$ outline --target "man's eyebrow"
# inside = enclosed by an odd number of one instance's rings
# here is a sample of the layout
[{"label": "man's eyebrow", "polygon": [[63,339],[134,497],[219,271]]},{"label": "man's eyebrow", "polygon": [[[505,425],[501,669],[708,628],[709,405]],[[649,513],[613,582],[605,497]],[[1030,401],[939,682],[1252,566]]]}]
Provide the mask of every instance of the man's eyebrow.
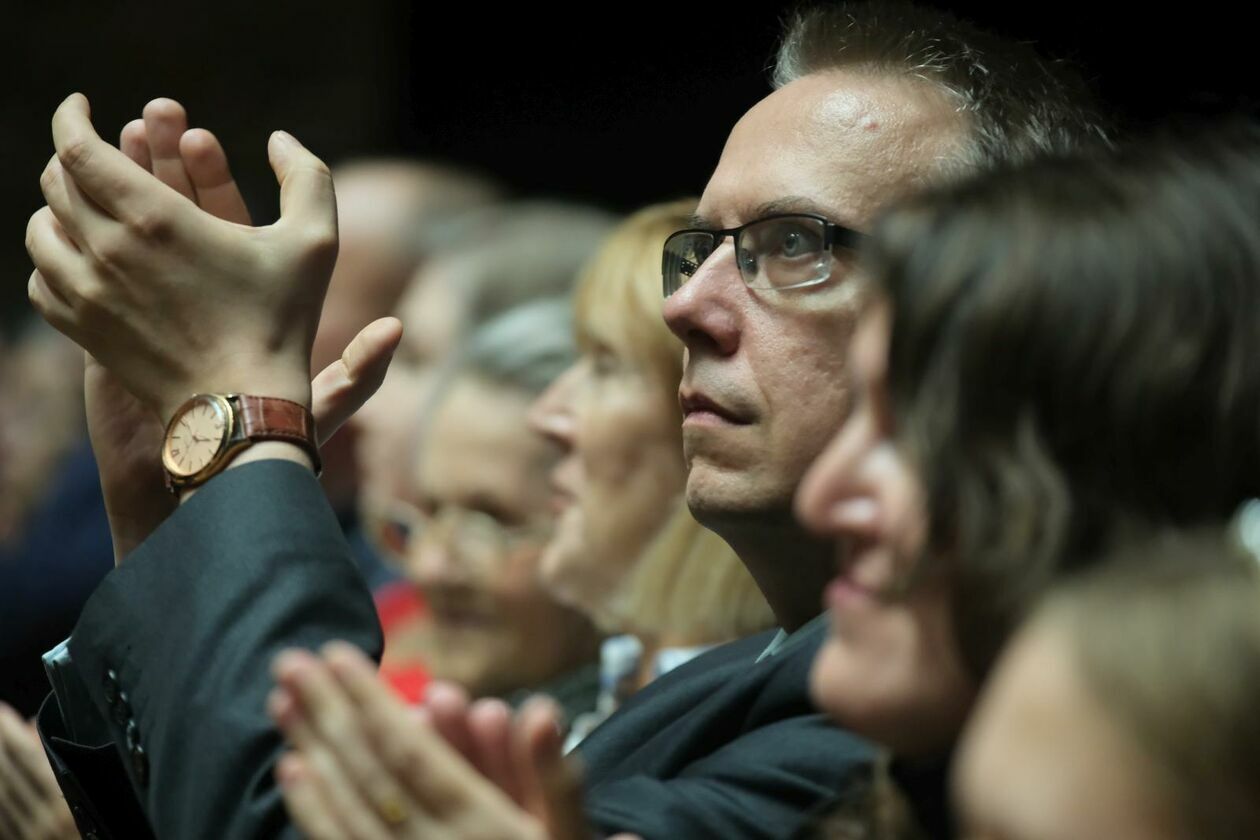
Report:
[{"label": "man's eyebrow", "polygon": [[809,213],[823,216],[830,219],[834,217],[834,213],[825,211],[814,201],[804,196],[789,196],[769,201],[757,206],[749,220],[772,215],[790,213]]},{"label": "man's eyebrow", "polygon": [[[786,196],[757,205],[749,212],[740,214],[735,217],[746,223],[769,216],[783,214],[806,213],[822,216],[836,223],[848,226],[848,222],[842,218],[837,218],[837,214],[824,208],[816,201],[804,196]],[[719,230],[723,227],[711,218],[698,214],[693,214],[686,219],[688,228],[711,230]]]}]

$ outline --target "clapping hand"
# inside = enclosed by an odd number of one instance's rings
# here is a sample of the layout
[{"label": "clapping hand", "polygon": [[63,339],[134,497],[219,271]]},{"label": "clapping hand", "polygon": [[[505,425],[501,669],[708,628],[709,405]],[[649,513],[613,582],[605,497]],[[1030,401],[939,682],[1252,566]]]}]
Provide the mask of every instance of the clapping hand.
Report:
[{"label": "clapping hand", "polygon": [[[116,374],[102,365],[89,353],[85,373],[85,397],[89,431],[98,463],[113,538],[116,564],[146,538],[174,508],[175,501],[164,489],[159,456],[164,420],[155,409],[136,398]],[[237,225],[250,225],[250,215],[230,170],[226,154],[215,135],[203,129],[189,129],[184,108],[172,99],[157,99],[145,106],[143,117],[125,125],[119,146],[128,158],[174,192],[212,217]],[[341,360],[329,366],[310,383],[312,408],[322,443],[373,394],[383,378],[402,332],[396,319],[383,319],[367,326],[348,346]],[[47,224],[57,236],[65,236],[59,221],[41,210],[31,225]]]},{"label": "clapping hand", "polygon": [[591,836],[582,809],[580,778],[575,766],[562,755],[557,707],[547,698],[534,698],[515,717],[497,700],[472,704],[460,747],[448,742],[432,721],[408,708],[379,681],[369,660],[351,646],[336,642],[326,646],[321,657],[296,649],[279,654],[272,668],[278,682],[268,708],[294,749],[280,760],[277,773],[290,813],[297,825],[311,838],[419,838],[585,840]]},{"label": "clapping hand", "polygon": [[80,836],[68,806],[58,785],[33,725],[24,721],[8,706],[0,704],[0,836],[17,840],[66,840]]},{"label": "clapping hand", "polygon": [[[100,138],[91,124],[87,99],[78,93],[63,101],[52,119],[55,154],[40,179],[47,204],[28,223],[27,246],[36,268],[28,284],[29,299],[44,318],[79,344],[118,378],[124,388],[165,420],[193,392],[238,392],[280,397],[310,405],[310,349],[337,249],[336,211],[329,168],[288,134],[275,131],[267,147],[280,186],[281,218],[273,225],[259,227],[214,215]],[[174,159],[154,152],[167,139],[152,136],[150,164],[160,173]],[[195,168],[186,187],[196,189]]]}]

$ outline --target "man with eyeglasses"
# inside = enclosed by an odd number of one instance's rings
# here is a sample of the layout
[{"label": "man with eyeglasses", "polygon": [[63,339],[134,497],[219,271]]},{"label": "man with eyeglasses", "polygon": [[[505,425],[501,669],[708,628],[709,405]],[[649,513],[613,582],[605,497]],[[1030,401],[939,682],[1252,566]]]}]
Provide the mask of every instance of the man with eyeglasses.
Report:
[{"label": "man with eyeglasses", "polygon": [[[798,829],[807,813],[865,774],[867,747],[813,714],[805,683],[820,635],[821,594],[838,561],[834,547],[807,534],[792,517],[796,485],[849,410],[844,349],[861,303],[852,247],[884,206],[924,183],[1078,143],[1101,134],[1071,73],[1041,61],[1029,48],[989,36],[945,13],[893,3],[816,8],[792,20],[778,54],[773,91],[735,125],[699,206],[693,231],[674,237],[663,256],[666,320],[687,348],[681,385],[689,503],[698,519],[728,540],[752,572],[782,625],[779,633],[722,647],[659,680],[588,737],[581,751],[588,770],[588,813],[599,832],[632,831],[649,838],[784,836]],[[159,775],[128,771],[149,819],[163,836],[253,836],[286,831],[282,805],[267,778],[281,746],[260,708],[233,706],[233,684],[204,688],[233,713],[198,721],[223,757],[186,779],[168,769],[191,767],[159,722],[180,713],[182,699],[165,686],[187,684],[187,667],[160,652],[187,648],[216,653],[208,664],[221,674],[224,657],[255,699],[272,646],[350,637],[371,651],[378,642],[364,622],[363,595],[338,574],[336,552],[311,544],[328,530],[309,526],[324,516],[302,447],[269,439],[271,460],[217,473],[137,551],[90,602],[70,647],[86,693],[99,709],[118,712],[102,733],[119,745],[144,744]],[[42,180],[52,210],[36,215],[28,239],[37,267],[30,296],[46,318],[95,353],[125,385],[169,418],[190,391],[227,390],[309,404],[309,341],[331,258],[330,190],[323,167],[288,136],[274,136],[271,151],[282,185],[283,218],[260,233],[229,230],[155,193],[151,183],[122,166],[90,130],[84,101],[70,99],[53,120],[59,158]],[[249,629],[216,646],[198,619],[228,602],[246,609]],[[237,596],[262,589],[267,575],[288,575],[289,592],[253,603]],[[156,592],[186,621],[162,622],[145,591]],[[267,537],[244,546],[230,536],[242,518]],[[116,697],[143,692],[145,708],[137,718]],[[86,746],[63,734],[61,756]],[[217,581],[213,588],[186,584],[189,576]],[[101,290],[121,287],[124,296],[107,300]],[[243,556],[223,558],[224,541]]]}]

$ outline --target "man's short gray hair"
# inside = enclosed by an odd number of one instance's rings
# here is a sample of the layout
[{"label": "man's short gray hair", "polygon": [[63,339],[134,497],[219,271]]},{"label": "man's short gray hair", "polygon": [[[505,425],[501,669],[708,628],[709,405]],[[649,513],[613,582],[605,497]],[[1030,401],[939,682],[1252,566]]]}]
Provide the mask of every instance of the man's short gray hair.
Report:
[{"label": "man's short gray hair", "polygon": [[571,301],[566,297],[555,297],[536,301],[513,309],[495,318],[474,332],[455,359],[450,373],[456,377],[471,375],[495,385],[518,390],[530,396],[538,396],[575,361],[577,352],[574,336]]},{"label": "man's short gray hair", "polygon": [[1107,142],[1108,128],[1088,84],[1075,68],[1063,61],[1048,61],[1037,54],[1030,45],[991,34],[947,11],[919,6],[903,0],[875,0],[805,7],[788,19],[773,68],[773,84],[777,89],[809,74],[849,68],[922,78],[943,88],[972,120],[972,138],[960,163],[966,169],[1018,163],[1047,153],[1068,152]]}]

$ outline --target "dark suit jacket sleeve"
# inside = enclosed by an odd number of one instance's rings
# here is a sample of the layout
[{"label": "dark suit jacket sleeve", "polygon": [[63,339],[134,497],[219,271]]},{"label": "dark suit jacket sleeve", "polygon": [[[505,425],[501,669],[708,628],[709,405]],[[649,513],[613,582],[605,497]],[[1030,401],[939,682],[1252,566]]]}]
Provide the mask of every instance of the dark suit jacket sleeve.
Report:
[{"label": "dark suit jacket sleeve", "polygon": [[669,840],[673,838],[783,838],[798,830],[805,815],[846,787],[845,777],[859,784],[869,773],[871,754],[869,744],[839,729],[821,714],[787,719],[751,732],[700,759],[673,778],[663,780],[642,774],[608,781],[588,791],[587,814],[594,826],[605,835],[627,830],[649,840]]},{"label": "dark suit jacket sleeve", "polygon": [[[351,560],[344,538],[316,480],[306,469],[285,461],[264,461],[230,470],[209,482],[102,583],[87,604],[69,642],[74,664],[99,712],[109,721],[114,743],[144,812],[159,838],[255,838],[293,835],[272,772],[283,742],[265,714],[265,700],[272,685],[268,668],[274,653],[287,646],[315,647],[332,638],[347,639],[378,659],[383,642],[370,594]],[[93,779],[77,778],[80,788],[93,797]],[[125,826],[107,826],[113,837],[131,836]]]}]

